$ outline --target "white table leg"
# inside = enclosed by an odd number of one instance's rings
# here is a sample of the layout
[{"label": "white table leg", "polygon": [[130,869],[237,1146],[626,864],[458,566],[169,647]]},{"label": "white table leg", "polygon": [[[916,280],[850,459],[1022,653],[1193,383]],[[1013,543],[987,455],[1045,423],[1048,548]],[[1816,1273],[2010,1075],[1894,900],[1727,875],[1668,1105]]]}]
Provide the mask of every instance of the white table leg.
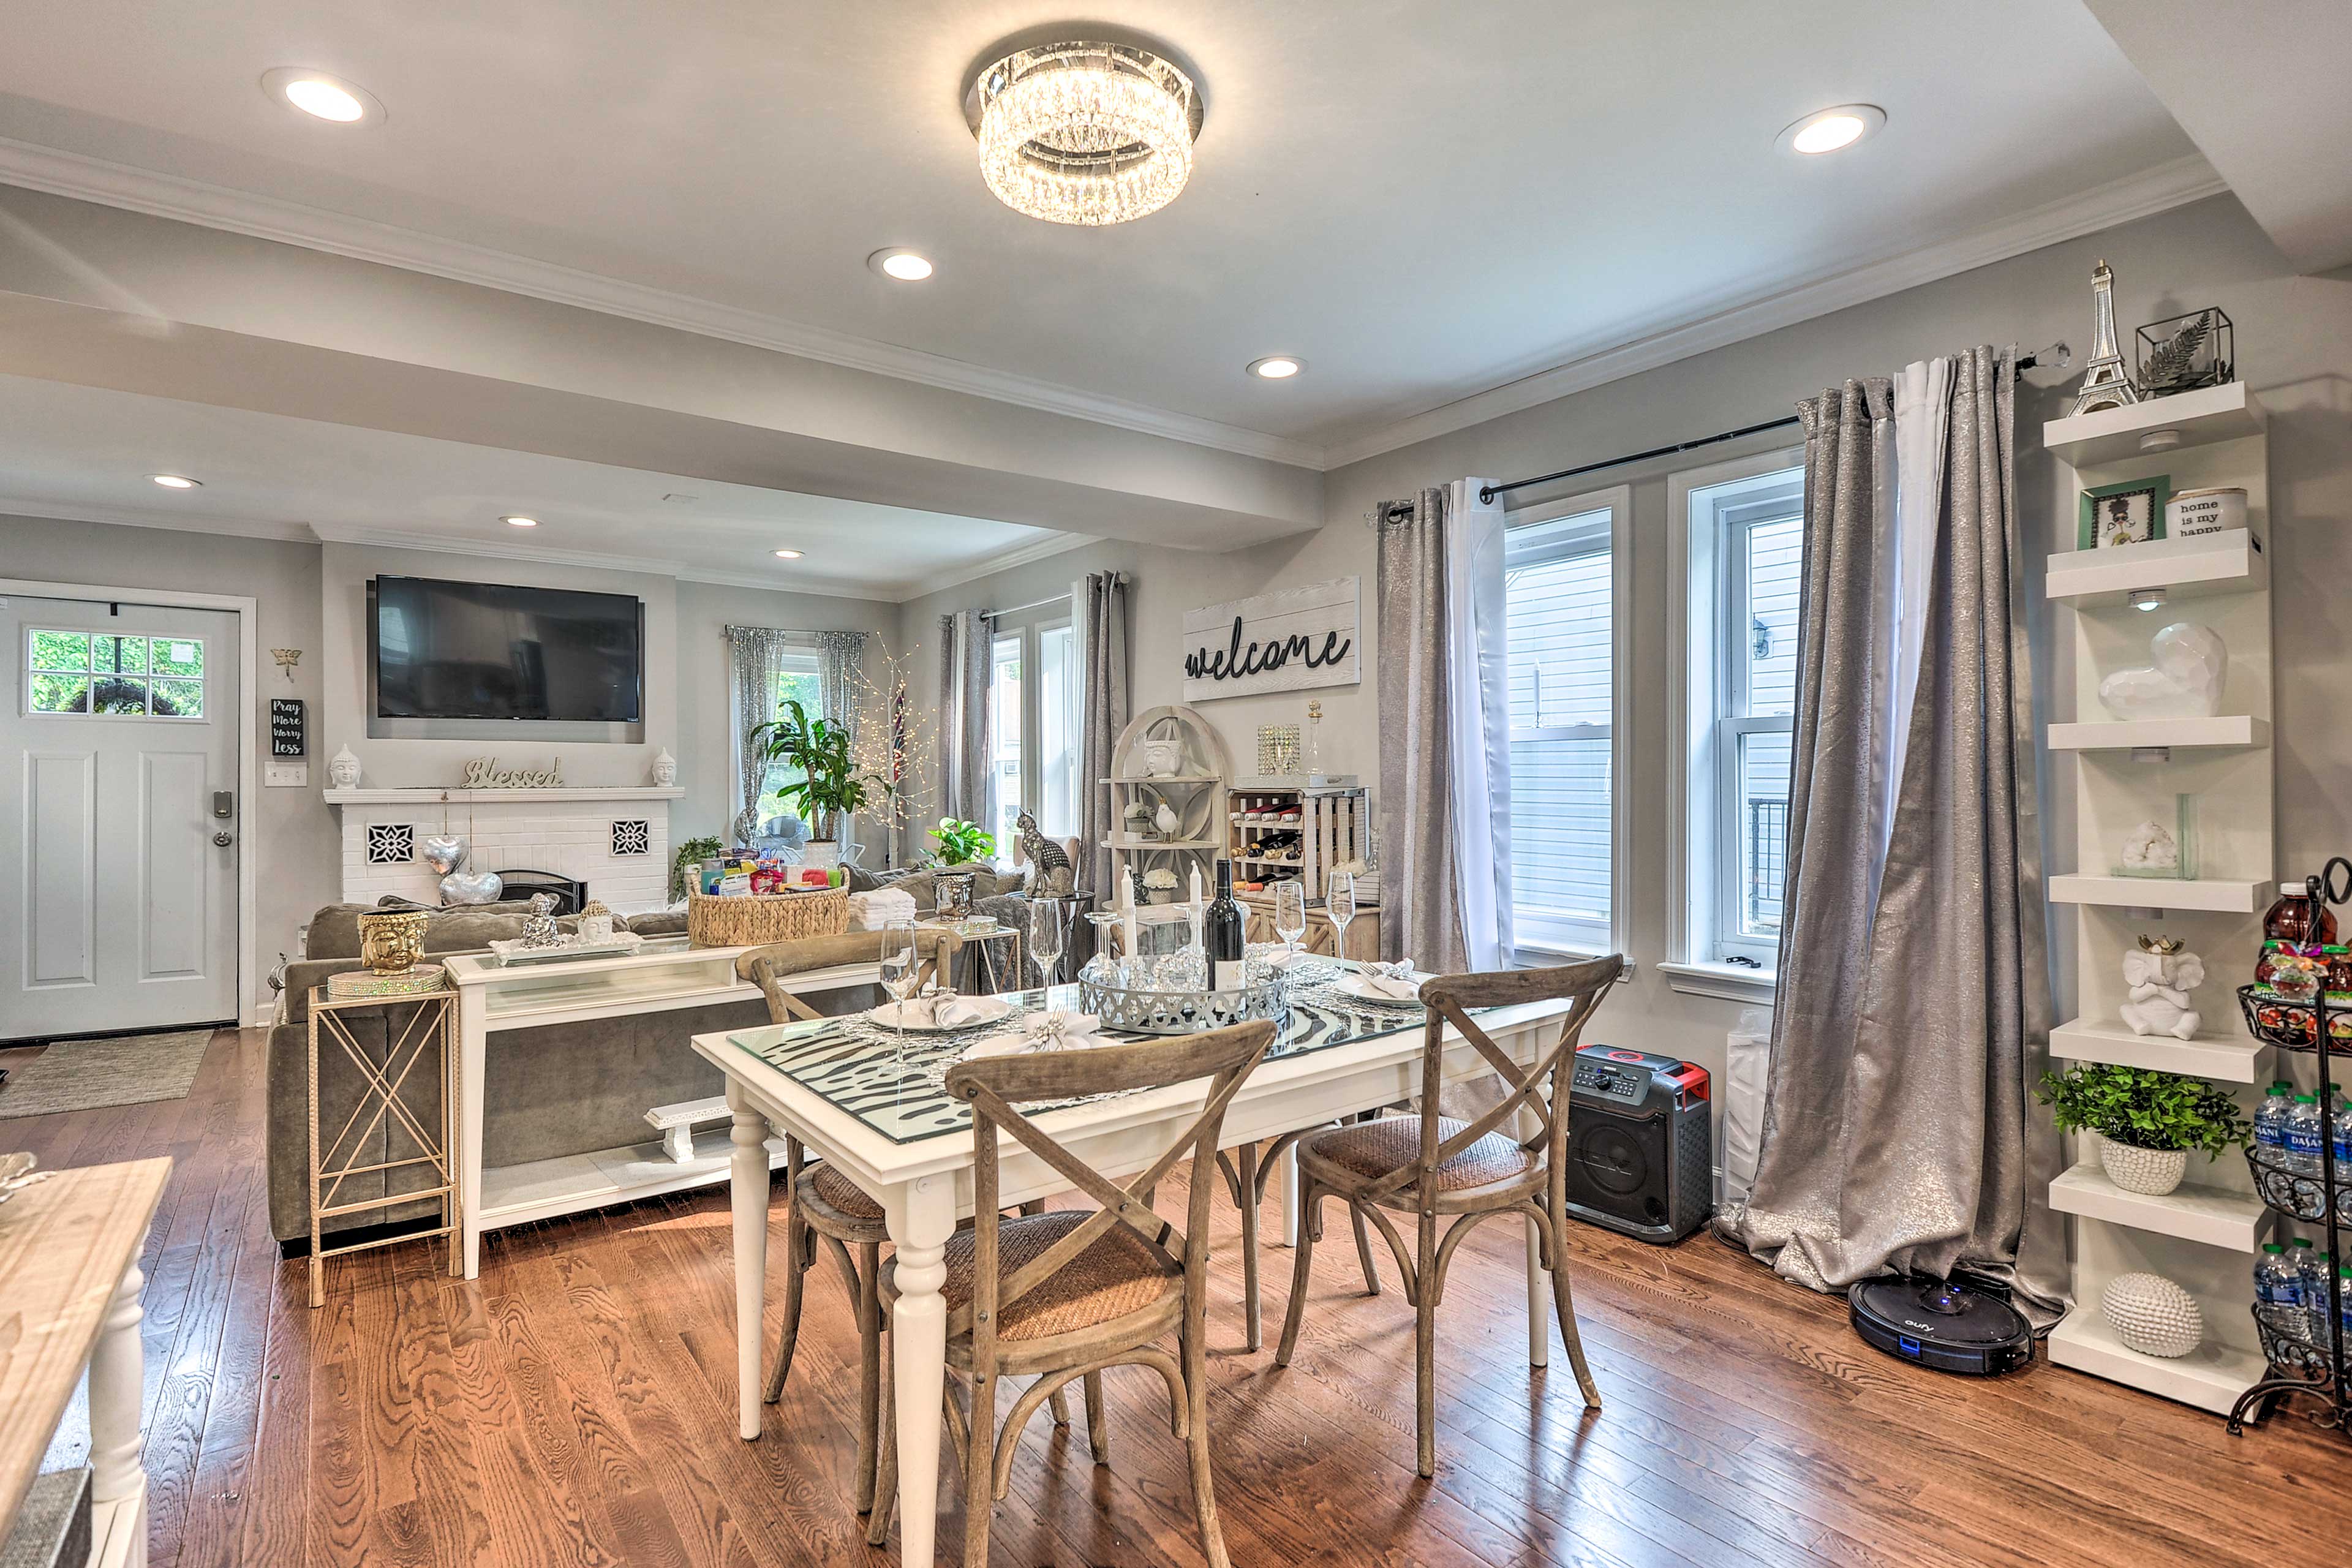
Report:
[{"label": "white table leg", "polygon": [[143,1352],[139,1326],[144,1316],[140,1299],[145,1279],[134,1258],[117,1288],[92,1353],[88,1374],[93,1502],[111,1519],[110,1536],[128,1533],[130,1568],[142,1568],[146,1561],[146,1508],[141,1419],[143,1387]]},{"label": "white table leg", "polygon": [[1277,1178],[1281,1215],[1279,1245],[1286,1247],[1296,1247],[1297,1242],[1300,1222],[1300,1215],[1296,1142],[1285,1146],[1278,1159]]},{"label": "white table leg", "polygon": [[[1531,1367],[1548,1366],[1553,1300],[1549,1281],[1541,1261],[1541,1233],[1533,1220],[1526,1221],[1528,1355]],[[1516,1118],[1521,1138],[1533,1136],[1541,1123],[1532,1110],[1522,1105]]]},{"label": "white table leg", "polygon": [[763,1323],[771,1165],[766,1145],[771,1129],[765,1115],[742,1104],[737,1086],[730,1082],[727,1095],[733,1112],[730,1192],[737,1308],[740,1434],[746,1442],[759,1438],[761,1430]]},{"label": "white table leg", "polygon": [[478,1277],[482,1226],[480,1215],[483,1156],[483,1118],[487,1024],[487,992],[481,985],[459,987],[458,1012],[459,1094],[459,1130],[458,1171],[464,1279],[471,1280]]},{"label": "white table leg", "polygon": [[894,1311],[892,1352],[903,1565],[929,1564],[934,1561],[938,1505],[938,1473],[945,1380],[946,1307],[940,1292],[946,1277],[943,1249],[957,1223],[952,1177],[943,1174],[917,1179],[887,1205],[890,1236],[897,1247],[896,1282],[900,1294]]}]

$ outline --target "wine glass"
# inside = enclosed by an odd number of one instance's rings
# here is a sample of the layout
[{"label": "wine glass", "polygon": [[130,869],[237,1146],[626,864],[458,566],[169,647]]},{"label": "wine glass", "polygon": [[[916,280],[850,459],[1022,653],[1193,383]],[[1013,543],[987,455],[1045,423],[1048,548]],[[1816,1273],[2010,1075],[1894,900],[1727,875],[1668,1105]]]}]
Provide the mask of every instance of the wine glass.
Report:
[{"label": "wine glass", "polygon": [[1062,909],[1058,901],[1051,899],[1032,899],[1029,909],[1028,933],[1030,952],[1039,970],[1041,986],[1049,992],[1055,982],[1055,967],[1063,951]]},{"label": "wine glass", "polygon": [[1356,888],[1354,873],[1346,871],[1335,871],[1329,874],[1327,883],[1327,913],[1335,930],[1334,955],[1344,963],[1347,958],[1346,931],[1356,912]]},{"label": "wine glass", "polygon": [[894,920],[886,922],[879,935],[879,983],[895,1002],[893,1016],[903,1045],[906,1029],[906,1005],[919,984],[919,958],[916,924],[912,920]]},{"label": "wine glass", "polygon": [[1286,962],[1295,957],[1298,942],[1307,929],[1304,885],[1295,879],[1278,882],[1274,887],[1274,924],[1276,934],[1284,939],[1286,945]]},{"label": "wine glass", "polygon": [[1093,911],[1085,917],[1094,928],[1093,954],[1081,969],[1079,980],[1099,985],[1115,988],[1122,984],[1120,963],[1114,952],[1122,918],[1115,912]]}]

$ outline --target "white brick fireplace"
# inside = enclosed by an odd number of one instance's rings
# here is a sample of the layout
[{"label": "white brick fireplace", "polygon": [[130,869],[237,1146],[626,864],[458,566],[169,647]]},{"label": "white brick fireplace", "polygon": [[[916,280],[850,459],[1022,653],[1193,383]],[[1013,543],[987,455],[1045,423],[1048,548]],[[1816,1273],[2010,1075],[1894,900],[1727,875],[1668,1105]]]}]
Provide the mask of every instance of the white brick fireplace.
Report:
[{"label": "white brick fireplace", "polygon": [[341,889],[344,901],[372,903],[389,893],[436,905],[440,876],[424,859],[423,840],[446,831],[469,839],[468,869],[539,869],[586,882],[591,895],[624,915],[667,905],[668,812],[682,788],[639,787],[457,791],[431,788],[329,788],[324,798],[338,809],[341,830]]}]

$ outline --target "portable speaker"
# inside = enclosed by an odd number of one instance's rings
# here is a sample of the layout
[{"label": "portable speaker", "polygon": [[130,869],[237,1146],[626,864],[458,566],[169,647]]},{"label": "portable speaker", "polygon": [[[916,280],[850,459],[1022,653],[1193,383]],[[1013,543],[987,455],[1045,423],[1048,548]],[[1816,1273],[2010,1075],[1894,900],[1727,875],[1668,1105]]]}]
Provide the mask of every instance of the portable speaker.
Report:
[{"label": "portable speaker", "polygon": [[1702,1067],[1673,1058],[1596,1044],[1580,1047],[1574,1063],[1565,1168],[1567,1210],[1572,1216],[1658,1245],[1678,1242],[1705,1224],[1712,1209],[1712,1131],[1708,1074]]}]

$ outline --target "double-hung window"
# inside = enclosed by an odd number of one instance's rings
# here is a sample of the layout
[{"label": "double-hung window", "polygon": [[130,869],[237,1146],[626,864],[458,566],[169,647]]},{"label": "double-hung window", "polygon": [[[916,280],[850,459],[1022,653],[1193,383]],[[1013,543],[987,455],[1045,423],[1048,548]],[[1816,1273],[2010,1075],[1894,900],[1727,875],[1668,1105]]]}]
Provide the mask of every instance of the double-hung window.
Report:
[{"label": "double-hung window", "polygon": [[1022,810],[1032,812],[1045,835],[1058,838],[1077,833],[1082,798],[1079,783],[1081,687],[1076,646],[1069,620],[1001,626],[992,642],[990,699],[992,742],[987,827],[995,837],[999,861],[1009,861]]},{"label": "double-hung window", "polygon": [[1676,477],[1672,487],[1685,531],[1681,554],[1685,594],[1676,688],[1683,700],[1675,771],[1684,807],[1676,841],[1685,885],[1675,948],[1685,963],[1748,968],[1760,973],[1776,969],[1782,922],[1802,547],[1803,470],[1793,453],[1780,451]]},{"label": "double-hung window", "polygon": [[1617,935],[1624,900],[1620,890],[1622,731],[1617,710],[1620,666],[1619,587],[1626,563],[1616,534],[1629,510],[1622,489],[1513,513],[1506,533],[1505,573],[1510,722],[1511,866],[1514,941],[1537,953],[1602,953],[1623,947]]},{"label": "double-hung window", "polygon": [[[768,710],[777,721],[790,718],[784,702],[797,700],[810,720],[828,717],[822,704],[818,654],[813,648],[784,651]],[[779,791],[803,778],[802,770],[779,761],[770,762],[763,785],[761,817],[803,815],[801,805],[782,798]]]}]

